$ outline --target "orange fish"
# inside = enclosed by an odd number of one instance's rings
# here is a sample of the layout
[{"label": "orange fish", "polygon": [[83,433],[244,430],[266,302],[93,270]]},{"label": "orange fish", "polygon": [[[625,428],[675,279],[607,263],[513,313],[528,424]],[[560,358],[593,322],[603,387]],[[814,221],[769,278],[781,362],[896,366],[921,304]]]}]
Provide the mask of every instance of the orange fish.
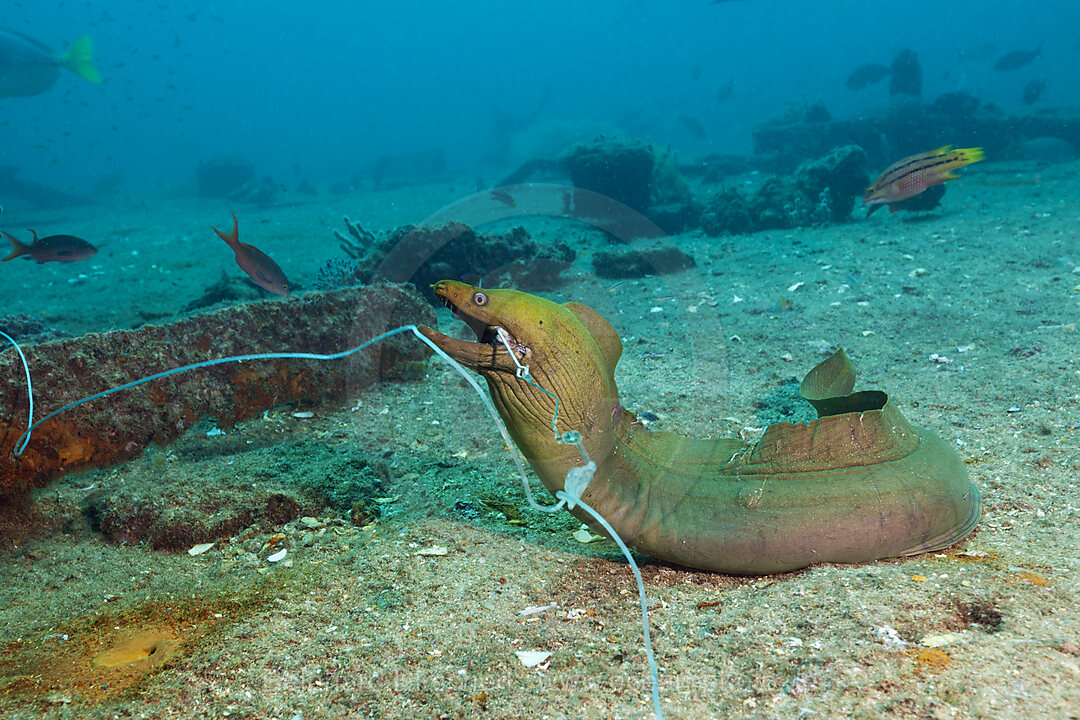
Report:
[{"label": "orange fish", "polygon": [[55,235],[39,238],[34,230],[28,230],[32,233],[34,240],[29,246],[5,232],[1,233],[10,241],[12,248],[12,253],[2,260],[6,262],[21,256],[34,260],[39,264],[47,262],[74,262],[86,259],[94,255],[99,251],[93,245],[77,237],[69,235]]},{"label": "orange fish", "polygon": [[893,205],[919,194],[928,188],[959,176],[951,171],[984,159],[982,148],[967,148],[952,150],[950,145],[935,150],[911,156],[893,164],[882,173],[864,193],[863,206],[869,206],[867,218],[882,205],[889,204],[891,213],[899,209]]},{"label": "orange fish", "polygon": [[238,242],[238,222],[234,213],[234,226],[231,232],[227,234],[213,228],[215,233],[228,244],[235,254],[235,259],[238,265],[257,285],[274,294],[283,296],[289,294],[289,282],[281,269],[270,257],[250,244]]}]

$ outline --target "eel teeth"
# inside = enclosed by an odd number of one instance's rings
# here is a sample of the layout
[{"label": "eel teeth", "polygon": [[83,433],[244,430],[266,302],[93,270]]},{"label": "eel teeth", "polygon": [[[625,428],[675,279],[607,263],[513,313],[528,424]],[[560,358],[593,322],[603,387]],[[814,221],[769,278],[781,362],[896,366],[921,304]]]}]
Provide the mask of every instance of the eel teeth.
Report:
[{"label": "eel teeth", "polygon": [[502,340],[499,337],[499,330],[506,339],[506,344],[516,353],[521,357],[525,357],[528,350],[528,348],[516,340],[505,328],[499,327],[488,326],[488,331],[495,336],[493,343],[498,347],[504,347]]}]

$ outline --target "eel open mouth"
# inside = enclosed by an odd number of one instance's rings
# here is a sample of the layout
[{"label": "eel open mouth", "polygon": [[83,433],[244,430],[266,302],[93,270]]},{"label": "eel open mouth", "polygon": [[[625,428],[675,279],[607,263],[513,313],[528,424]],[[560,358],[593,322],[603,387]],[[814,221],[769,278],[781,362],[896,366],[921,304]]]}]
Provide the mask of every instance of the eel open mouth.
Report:
[{"label": "eel open mouth", "polygon": [[492,377],[491,373],[505,373],[518,374],[522,366],[529,364],[533,352],[503,325],[495,324],[514,311],[505,306],[505,299],[499,294],[505,291],[494,290],[486,291],[457,281],[443,280],[432,285],[432,290],[441,303],[452,311],[454,315],[468,325],[477,338],[475,342],[448,336],[430,328],[421,327],[419,331],[455,360],[473,370]]},{"label": "eel open mouth", "polygon": [[498,351],[508,347],[512,348],[518,356],[524,358],[528,350],[526,346],[518,342],[510,332],[501,326],[487,324],[483,319],[469,314],[456,305],[445,295],[436,292],[437,297],[444,306],[451,310],[456,317],[466,323],[476,335],[478,343],[492,346]]}]

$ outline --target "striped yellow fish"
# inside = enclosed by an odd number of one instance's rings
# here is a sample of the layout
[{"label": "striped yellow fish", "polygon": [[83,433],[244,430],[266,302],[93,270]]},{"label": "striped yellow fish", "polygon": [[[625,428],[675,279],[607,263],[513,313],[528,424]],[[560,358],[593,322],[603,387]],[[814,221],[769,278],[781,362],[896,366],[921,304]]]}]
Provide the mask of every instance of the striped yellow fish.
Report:
[{"label": "striped yellow fish", "polygon": [[961,176],[952,171],[981,160],[985,157],[982,148],[966,148],[951,150],[951,146],[944,146],[935,150],[914,155],[894,163],[881,174],[865,192],[863,200],[864,206],[869,206],[867,217],[884,204],[890,204],[890,213],[898,209],[893,205],[921,193],[930,187]]}]

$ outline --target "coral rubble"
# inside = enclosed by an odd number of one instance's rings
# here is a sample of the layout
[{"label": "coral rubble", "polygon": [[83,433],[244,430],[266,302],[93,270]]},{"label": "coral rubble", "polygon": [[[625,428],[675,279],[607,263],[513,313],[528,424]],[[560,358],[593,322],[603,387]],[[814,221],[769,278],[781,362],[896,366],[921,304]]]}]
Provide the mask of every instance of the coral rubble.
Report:
[{"label": "coral rubble", "polygon": [[505,274],[519,287],[526,290],[556,287],[559,282],[558,274],[573,262],[577,253],[562,242],[543,248],[531,238],[527,230],[519,226],[504,232],[480,234],[461,222],[450,222],[437,226],[403,226],[380,237],[346,218],[346,224],[352,239],[336,231],[343,249],[355,260],[352,264],[333,258],[320,270],[316,283],[320,287],[337,287],[378,281],[409,282],[435,305],[435,300],[428,288],[440,279],[475,275],[484,279],[484,286],[498,284],[498,279]]},{"label": "coral rubble", "polygon": [[670,245],[657,244],[647,248],[602,251],[595,254],[592,262],[594,271],[598,276],[606,278],[639,278],[647,276],[675,273],[696,266],[693,258],[677,247]]}]

